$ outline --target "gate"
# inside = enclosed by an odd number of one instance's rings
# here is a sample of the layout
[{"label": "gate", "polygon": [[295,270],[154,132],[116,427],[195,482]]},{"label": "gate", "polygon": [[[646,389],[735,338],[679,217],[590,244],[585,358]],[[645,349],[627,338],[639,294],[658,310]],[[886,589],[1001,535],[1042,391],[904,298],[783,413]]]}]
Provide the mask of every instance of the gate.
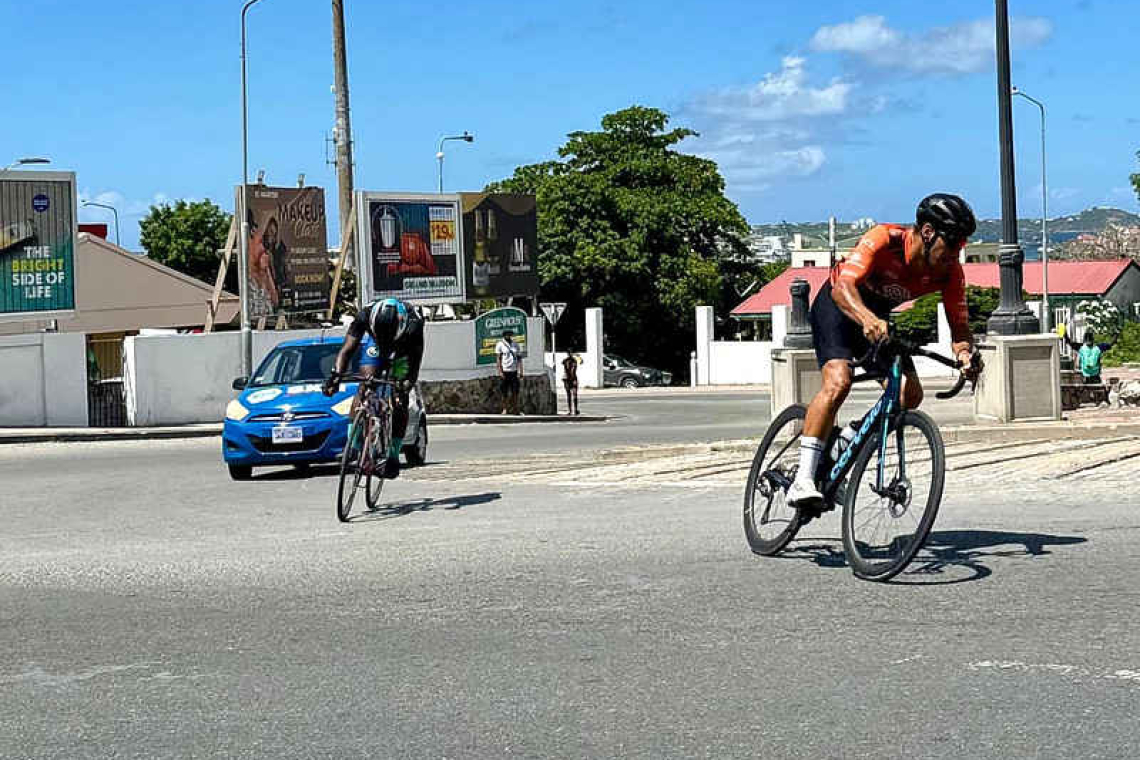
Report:
[{"label": "gate", "polygon": [[87,368],[89,425],[93,427],[126,427],[127,419],[123,377],[123,349],[124,333],[87,335]]}]

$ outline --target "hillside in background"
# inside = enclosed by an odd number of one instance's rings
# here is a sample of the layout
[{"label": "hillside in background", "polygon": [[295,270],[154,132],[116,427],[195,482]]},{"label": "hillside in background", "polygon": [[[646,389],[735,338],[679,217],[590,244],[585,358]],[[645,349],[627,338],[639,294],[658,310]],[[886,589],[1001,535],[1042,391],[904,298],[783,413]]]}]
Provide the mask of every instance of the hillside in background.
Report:
[{"label": "hillside in background", "polygon": [[[1095,207],[1083,211],[1078,214],[1058,217],[1049,220],[1049,236],[1051,247],[1074,239],[1082,234],[1099,234],[1110,225],[1129,226],[1140,226],[1140,216],[1117,208]],[[788,245],[794,233],[803,234],[806,247],[826,247],[828,239],[828,222],[785,223],[752,225],[753,237],[779,236]],[[1026,249],[1027,257],[1031,259],[1035,258],[1041,235],[1040,219],[1024,218],[1019,221],[1019,239]],[[1000,242],[1001,232],[1001,219],[979,220],[978,233],[972,238],[976,242]],[[853,245],[862,234],[862,230],[854,229],[852,222],[838,222],[837,238],[841,247]]]}]

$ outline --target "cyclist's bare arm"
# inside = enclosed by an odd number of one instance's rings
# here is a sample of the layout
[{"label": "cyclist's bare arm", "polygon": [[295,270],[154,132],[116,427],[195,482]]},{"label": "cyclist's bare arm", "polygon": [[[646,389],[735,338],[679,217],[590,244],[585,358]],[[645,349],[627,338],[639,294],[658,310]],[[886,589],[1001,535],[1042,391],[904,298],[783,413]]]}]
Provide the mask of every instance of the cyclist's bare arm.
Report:
[{"label": "cyclist's bare arm", "polygon": [[348,369],[361,341],[361,337],[353,334],[351,328],[346,335],[344,343],[334,362],[334,372],[338,375],[346,375]]}]

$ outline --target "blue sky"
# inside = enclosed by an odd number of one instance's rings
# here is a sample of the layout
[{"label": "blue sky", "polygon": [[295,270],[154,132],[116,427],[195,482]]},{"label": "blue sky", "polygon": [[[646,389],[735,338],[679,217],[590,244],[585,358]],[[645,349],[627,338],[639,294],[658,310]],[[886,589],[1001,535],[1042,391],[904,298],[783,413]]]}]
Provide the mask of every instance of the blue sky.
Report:
[{"label": "blue sky", "polygon": [[[487,0],[478,3],[345,0],[358,189],[432,191],[436,182],[435,150],[439,136],[471,130],[476,143],[447,145],[446,188],[465,191],[509,175],[516,165],[550,159],[569,131],[596,128],[602,115],[633,104],[659,107],[702,134],[683,148],[719,160],[731,196],[752,223],[866,217],[905,221],[919,196],[934,190],[960,191],[984,217],[1000,213],[991,1],[931,4],[900,0],[777,2],[770,0],[646,0],[525,3]],[[156,200],[208,197],[231,209],[232,187],[240,181],[239,0],[199,0],[193,3],[0,0],[0,26],[6,29],[8,69],[1,161],[25,155],[50,155],[56,168],[76,170],[81,195],[118,206],[127,247],[137,246],[137,220]],[[1014,83],[1048,104],[1050,215],[1102,204],[1138,209],[1127,180],[1140,145],[1140,104],[1134,72],[1134,15],[1128,4],[1106,0],[1010,0],[1014,24]],[[299,171],[327,191],[330,218],[335,218],[335,174],[325,163],[325,137],[333,123],[330,4],[308,0],[262,0],[249,13],[250,176],[263,167],[270,183],[293,184]],[[1020,216],[1040,214],[1038,111],[1020,99],[1015,105]],[[83,209],[83,221],[109,221],[109,211]]]}]

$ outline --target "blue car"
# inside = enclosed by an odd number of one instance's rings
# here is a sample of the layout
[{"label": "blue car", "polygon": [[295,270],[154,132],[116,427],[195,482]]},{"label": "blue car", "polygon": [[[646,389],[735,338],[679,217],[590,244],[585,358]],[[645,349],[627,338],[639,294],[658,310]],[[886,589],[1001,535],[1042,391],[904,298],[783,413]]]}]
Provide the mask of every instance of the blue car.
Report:
[{"label": "blue car", "polygon": [[[341,336],[283,341],[267,355],[251,378],[235,378],[233,388],[241,392],[226,408],[222,447],[223,457],[233,480],[250,479],[254,467],[291,465],[301,471],[313,464],[338,461],[345,445],[352,402],[357,390],[357,383],[344,383],[337,394],[327,398],[320,389],[344,343]],[[411,392],[408,428],[404,449],[405,459],[412,465],[423,464],[427,454],[427,420],[417,390]],[[353,372],[358,371],[361,348],[354,362]]]}]

